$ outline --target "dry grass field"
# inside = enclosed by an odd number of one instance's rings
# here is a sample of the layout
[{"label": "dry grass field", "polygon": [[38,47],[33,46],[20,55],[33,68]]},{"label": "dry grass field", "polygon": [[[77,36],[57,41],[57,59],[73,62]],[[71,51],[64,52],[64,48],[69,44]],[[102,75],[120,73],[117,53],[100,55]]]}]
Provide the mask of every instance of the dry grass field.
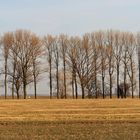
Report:
[{"label": "dry grass field", "polygon": [[113,139],[120,140],[140,140],[140,99],[122,99],[124,100],[112,99],[113,100],[107,99],[103,100],[103,99],[94,100],[90,99],[80,100],[82,99],[74,100],[70,99],[64,100],[59,100],[39,99],[35,100],[31,99],[25,100],[13,100],[7,99],[9,100],[0,100],[0,140],[95,140],[115,140]]}]

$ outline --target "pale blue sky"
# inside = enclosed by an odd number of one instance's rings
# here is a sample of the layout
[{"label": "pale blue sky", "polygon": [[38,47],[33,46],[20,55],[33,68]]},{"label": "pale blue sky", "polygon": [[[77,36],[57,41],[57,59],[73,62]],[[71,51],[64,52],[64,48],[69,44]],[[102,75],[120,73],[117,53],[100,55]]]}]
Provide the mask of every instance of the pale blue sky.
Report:
[{"label": "pale blue sky", "polygon": [[0,32],[2,33],[8,31],[19,29],[19,28],[32,30],[34,32],[43,35],[48,33],[53,34],[66,33],[72,35],[80,35],[86,32],[90,32],[101,29],[103,30],[112,28],[114,29],[127,30],[135,32],[136,31],[140,31],[140,0],[0,0]]}]

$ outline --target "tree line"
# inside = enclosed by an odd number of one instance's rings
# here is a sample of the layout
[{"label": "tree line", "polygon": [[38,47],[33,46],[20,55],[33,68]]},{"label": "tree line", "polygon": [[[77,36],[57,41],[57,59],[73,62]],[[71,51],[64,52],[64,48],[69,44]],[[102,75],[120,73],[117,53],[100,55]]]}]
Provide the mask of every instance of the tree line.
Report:
[{"label": "tree line", "polygon": [[103,98],[107,97],[112,98],[115,96],[118,98],[125,98],[130,97],[134,98],[136,96],[140,97],[140,33],[135,34],[130,32],[124,32],[116,30],[100,31],[89,33],[87,33],[82,36],[68,36],[64,34],[57,36],[48,35],[41,37],[29,31],[25,30],[16,30],[18,31],[4,33],[1,37],[0,41],[1,51],[1,63],[3,67],[1,71],[1,74],[3,78],[2,82],[5,90],[5,100],[7,97],[7,89],[10,88],[12,98],[18,97],[16,99],[22,98],[26,99],[28,94],[27,93],[27,89],[28,85],[33,84],[34,90],[34,94],[35,100],[39,94],[37,91],[38,82],[41,80],[41,75],[47,73],[48,75],[49,83],[46,83],[49,89],[49,94],[50,98],[65,98],[65,99],[70,97],[75,98]]}]

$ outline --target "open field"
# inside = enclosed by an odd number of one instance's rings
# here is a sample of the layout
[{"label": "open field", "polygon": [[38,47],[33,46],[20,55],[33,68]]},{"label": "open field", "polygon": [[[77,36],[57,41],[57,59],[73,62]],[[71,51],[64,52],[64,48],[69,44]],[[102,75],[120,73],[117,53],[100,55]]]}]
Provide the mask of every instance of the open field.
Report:
[{"label": "open field", "polygon": [[124,140],[135,140],[140,139],[140,99],[125,99],[123,100],[119,99],[115,99],[111,100],[107,99],[103,100],[103,99],[94,100],[90,99],[80,100],[82,99],[74,100],[70,99],[66,100],[57,100],[41,99],[33,100],[27,99],[29,100],[0,100],[0,139],[5,140],[13,139],[14,140],[27,140],[35,139],[38,140],[74,140],[94,140],[92,139],[99,140],[109,140],[113,139]]}]

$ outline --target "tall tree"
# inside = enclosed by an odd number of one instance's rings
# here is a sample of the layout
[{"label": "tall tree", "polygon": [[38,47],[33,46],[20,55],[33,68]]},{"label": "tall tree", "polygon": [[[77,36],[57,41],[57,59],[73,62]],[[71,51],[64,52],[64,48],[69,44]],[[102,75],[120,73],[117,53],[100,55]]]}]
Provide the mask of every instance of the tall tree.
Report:
[{"label": "tall tree", "polygon": [[132,98],[134,98],[134,91],[135,89],[134,88],[136,84],[135,77],[135,73],[136,69],[135,65],[135,61],[134,57],[136,48],[135,39],[132,33],[129,33],[128,36],[128,55],[129,63],[129,67],[127,67],[128,75],[130,80],[131,86]]},{"label": "tall tree", "polygon": [[122,57],[122,44],[123,46],[121,38],[121,32],[119,31],[115,31],[114,36],[114,47],[113,45],[114,49],[114,56],[116,60],[116,68],[117,82],[117,97],[120,98],[120,92],[119,88],[120,82],[120,68]]},{"label": "tall tree", "polygon": [[55,39],[55,38],[50,35],[46,36],[44,38],[44,44],[46,48],[47,52],[46,50],[47,54],[47,58],[49,65],[49,72],[50,86],[50,99],[52,99],[52,93],[53,95],[52,91],[53,93],[52,89],[53,91],[52,86],[52,64],[53,60],[52,62],[53,56],[53,50]]},{"label": "tall tree", "polygon": [[122,99],[124,96],[126,99],[127,95],[127,92],[126,94],[127,90],[127,69],[129,61],[128,56],[128,49],[129,43],[128,45],[129,39],[128,41],[129,37],[128,39],[128,33],[121,33],[123,34],[122,38],[123,44],[122,52],[123,50],[122,60],[124,67],[123,75],[124,77],[124,82],[123,80],[124,87],[123,85],[124,89],[124,95],[121,95]]},{"label": "tall tree", "polygon": [[113,79],[114,68],[115,58],[114,60],[113,46],[114,39],[113,35],[113,31],[108,31],[107,34],[107,45],[106,43],[107,49],[107,54],[106,52],[108,61],[108,66],[109,80],[109,84],[110,88],[109,86],[110,92],[110,98],[112,98],[112,94],[113,82],[112,78]]},{"label": "tall tree", "polygon": [[97,40],[98,36],[98,32],[94,32],[92,33],[90,39],[91,37],[91,42],[92,54],[93,54],[92,58],[93,62],[92,63],[93,67],[92,65],[93,69],[93,76],[94,82],[93,84],[95,95],[96,100],[98,97],[99,92],[97,91],[99,90],[97,84],[98,86],[98,73],[101,67],[100,68],[101,64],[100,57],[99,49],[99,45]]},{"label": "tall tree", "polygon": [[[19,30],[14,33],[14,34],[16,42],[17,45],[18,43],[17,47],[13,48],[13,50],[15,53],[18,59],[18,62],[21,67],[22,73],[22,81],[23,87],[24,99],[26,99],[27,95],[27,85],[31,83],[32,81],[33,83],[32,72],[32,52],[33,50],[31,46],[32,46],[32,38],[33,34],[31,32],[24,30]],[[18,52],[17,50],[18,48]]]},{"label": "tall tree", "polygon": [[63,73],[64,77],[63,75],[64,79],[64,97],[66,100],[67,96],[67,88],[66,84],[67,86],[66,81],[67,83],[66,78],[66,55],[67,49],[68,37],[65,35],[61,34],[59,38],[59,41],[61,49],[61,53],[63,64]]},{"label": "tall tree", "polygon": [[14,92],[16,93],[17,97],[18,100],[20,97],[20,92],[22,85],[22,75],[21,77],[22,73],[22,69],[20,64],[16,59],[16,65],[14,65],[14,72],[9,70],[8,72],[9,78],[9,82],[12,83],[12,91],[14,87]]},{"label": "tall tree", "polygon": [[[13,38],[12,33],[8,32],[9,33],[5,33],[2,39],[3,49],[4,63],[4,72],[5,76],[4,80],[5,90],[5,100],[7,97],[7,78],[8,74],[7,76],[8,65],[7,67],[8,63],[9,51],[10,47],[12,47],[13,42]],[[14,96],[13,94],[12,96]]]},{"label": "tall tree", "polygon": [[[83,37],[82,41],[83,49],[85,53],[85,61],[86,65],[85,66],[86,68],[85,69],[87,81],[86,79],[87,82],[90,74],[90,70],[89,72],[90,68],[90,63],[91,61],[90,60],[92,55],[91,51],[92,53],[92,50],[90,42],[90,34],[85,34]],[[87,87],[88,97],[90,97],[90,91],[89,84],[87,84],[86,89]]]},{"label": "tall tree", "polygon": [[82,95],[82,99],[86,98],[85,97],[85,89],[87,80],[86,73],[87,75],[86,70],[86,61],[85,56],[86,58],[85,54],[84,49],[82,45],[82,41],[81,40],[78,47],[77,45],[76,56],[77,56],[76,59],[76,70],[78,77],[80,81]]},{"label": "tall tree", "polygon": [[32,60],[33,74],[34,89],[34,95],[36,100],[37,96],[37,83],[39,79],[39,75],[42,73],[41,70],[40,66],[41,62],[41,60],[40,60],[42,56],[44,49],[43,51],[42,44],[40,38],[35,35],[32,35],[31,40],[32,54]]},{"label": "tall tree", "polygon": [[72,82],[72,94],[73,98],[77,98],[76,99],[78,98],[78,94],[77,81],[76,65],[77,54],[77,50],[79,46],[80,40],[80,38],[78,37],[71,37],[69,41],[69,44],[67,50],[68,48],[67,55],[67,63],[71,71],[71,78],[72,76],[71,80],[72,78],[71,84]]},{"label": "tall tree", "polygon": [[102,88],[103,100],[105,97],[105,80],[106,72],[105,74],[107,67],[107,61],[106,63],[107,59],[106,52],[105,37],[105,33],[100,31],[101,32],[97,32],[96,35],[96,40],[99,50],[101,57],[100,56],[101,61],[100,59],[101,63],[101,69],[100,67],[101,71],[102,83]]},{"label": "tall tree", "polygon": [[56,84],[57,94],[56,92],[57,96],[57,99],[59,99],[59,70],[60,56],[60,49],[58,44],[58,40],[56,36],[54,39],[53,51],[54,55],[54,60],[56,71],[56,75],[55,73],[56,77]]},{"label": "tall tree", "polygon": [[137,45],[137,54],[138,60],[138,64],[139,78],[139,99],[140,97],[140,33],[138,33],[136,37]]}]

